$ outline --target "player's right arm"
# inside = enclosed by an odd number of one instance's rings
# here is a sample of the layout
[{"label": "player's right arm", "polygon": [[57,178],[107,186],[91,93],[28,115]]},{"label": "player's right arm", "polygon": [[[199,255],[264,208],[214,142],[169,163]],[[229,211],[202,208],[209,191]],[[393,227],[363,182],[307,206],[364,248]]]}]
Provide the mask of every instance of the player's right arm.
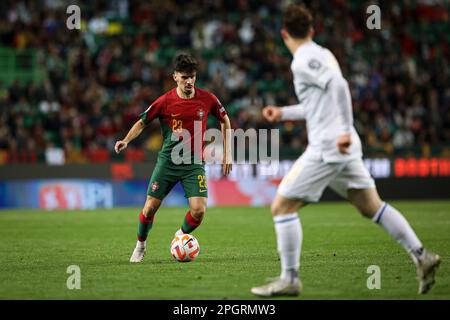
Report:
[{"label": "player's right arm", "polygon": [[122,140],[117,141],[115,145],[115,150],[117,154],[118,154],[127,147],[128,143],[140,135],[143,130],[146,126],[142,119],[139,119],[133,126],[129,131],[124,139]]},{"label": "player's right arm", "polygon": [[[297,77],[301,80],[296,91],[303,92],[302,95],[310,87],[316,87],[326,91],[327,86],[335,72],[330,67],[320,62],[313,54],[301,59],[294,60],[292,70]],[[306,118],[305,108],[300,104],[288,106],[283,107],[269,106],[263,109],[263,116],[270,122],[276,122],[290,120],[301,120]],[[299,96],[298,100],[303,100]]]},{"label": "player's right arm", "polygon": [[262,112],[265,119],[270,122],[276,122],[290,120],[296,120],[305,119],[305,114],[304,109],[299,104],[295,105],[282,107],[272,106],[266,106]]},{"label": "player's right arm", "polygon": [[164,105],[165,101],[165,95],[160,97],[148,107],[146,111],[140,114],[140,118],[133,126],[129,131],[124,139],[117,141],[115,145],[115,149],[116,153],[119,153],[127,147],[128,143],[140,135],[144,128],[154,119],[161,115],[161,111]]}]

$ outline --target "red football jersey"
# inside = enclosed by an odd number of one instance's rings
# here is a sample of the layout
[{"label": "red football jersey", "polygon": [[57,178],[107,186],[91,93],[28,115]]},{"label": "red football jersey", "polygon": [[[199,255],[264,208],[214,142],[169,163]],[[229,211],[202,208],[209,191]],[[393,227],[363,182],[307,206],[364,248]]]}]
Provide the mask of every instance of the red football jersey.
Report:
[{"label": "red football jersey", "polygon": [[[190,141],[185,141],[182,143],[190,143],[191,156],[194,156],[194,139],[200,139],[201,143],[201,152],[200,159],[203,159],[204,139],[203,139],[207,124],[207,119],[210,112],[220,121],[228,114],[225,109],[215,95],[205,90],[195,87],[195,93],[193,98],[185,99],[178,97],[176,87],[160,97],[151,104],[146,111],[139,116],[146,125],[156,118],[160,119],[163,138],[163,145],[159,155],[166,159],[171,159],[171,155],[173,148],[181,141],[172,141],[172,133],[179,133],[184,129],[190,132]],[[196,133],[194,130],[195,122],[197,122],[197,128],[202,128]]]}]

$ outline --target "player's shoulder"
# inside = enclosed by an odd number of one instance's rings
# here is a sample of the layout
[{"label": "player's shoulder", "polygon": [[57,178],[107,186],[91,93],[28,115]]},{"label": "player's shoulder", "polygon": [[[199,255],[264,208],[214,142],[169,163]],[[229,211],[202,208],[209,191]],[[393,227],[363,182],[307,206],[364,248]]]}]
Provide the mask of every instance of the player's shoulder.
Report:
[{"label": "player's shoulder", "polygon": [[199,88],[200,87],[195,87],[198,97],[204,98],[205,97],[211,97],[214,95],[211,92],[205,89]]},{"label": "player's shoulder", "polygon": [[196,87],[197,97],[200,99],[211,100],[209,101],[216,103],[214,102],[219,101],[217,97],[211,92],[205,89],[200,88]]},{"label": "player's shoulder", "polygon": [[176,88],[174,88],[166,92],[157,98],[153,104],[157,104],[160,106],[166,105],[166,104],[171,102],[176,96]]},{"label": "player's shoulder", "polygon": [[310,41],[299,47],[296,53],[295,54],[303,57],[320,56],[321,56],[328,51],[329,51],[327,48],[320,45],[313,41]]},{"label": "player's shoulder", "polygon": [[159,98],[164,99],[173,98],[177,96],[176,89],[176,87],[175,87],[171,89],[165,93]]},{"label": "player's shoulder", "polygon": [[315,69],[322,65],[327,58],[326,55],[329,50],[323,47],[312,41],[305,44],[298,48],[294,55],[293,63],[293,67],[297,69],[302,70]]},{"label": "player's shoulder", "polygon": [[294,74],[294,76],[307,82],[310,82],[324,88],[330,79],[335,76],[342,76],[342,74],[338,63],[332,52],[328,49],[319,45],[312,41],[299,47],[295,53],[293,62],[291,68]]}]

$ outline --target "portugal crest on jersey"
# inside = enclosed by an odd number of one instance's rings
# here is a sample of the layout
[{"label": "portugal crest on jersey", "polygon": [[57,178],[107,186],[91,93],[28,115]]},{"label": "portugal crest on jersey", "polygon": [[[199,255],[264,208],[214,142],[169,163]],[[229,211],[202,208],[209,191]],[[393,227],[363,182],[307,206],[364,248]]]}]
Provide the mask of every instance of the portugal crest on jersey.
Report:
[{"label": "portugal crest on jersey", "polygon": [[204,112],[203,109],[199,109],[197,112],[197,113],[199,120],[202,120],[204,116]]},{"label": "portugal crest on jersey", "polygon": [[159,185],[157,181],[154,181],[151,186],[152,193],[153,192],[154,192],[159,189]]}]

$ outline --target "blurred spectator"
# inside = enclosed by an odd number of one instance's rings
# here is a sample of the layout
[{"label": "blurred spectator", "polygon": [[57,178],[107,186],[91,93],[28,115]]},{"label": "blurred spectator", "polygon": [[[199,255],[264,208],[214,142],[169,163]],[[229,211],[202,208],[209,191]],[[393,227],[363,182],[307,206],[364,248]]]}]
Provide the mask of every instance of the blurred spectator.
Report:
[{"label": "blurred spectator", "polygon": [[49,143],[49,144],[45,151],[45,160],[48,165],[62,165],[65,163],[65,159],[64,150],[60,148],[53,145],[53,143]]},{"label": "blurred spectator", "polygon": [[403,125],[397,129],[395,133],[393,139],[393,144],[395,148],[400,148],[409,147],[413,146],[414,142],[414,136],[412,132],[404,125]]},{"label": "blurred spectator", "polygon": [[87,161],[86,157],[83,154],[80,149],[74,146],[71,141],[66,141],[65,144],[64,149],[65,159],[65,163],[69,164],[74,163],[86,163]]}]

